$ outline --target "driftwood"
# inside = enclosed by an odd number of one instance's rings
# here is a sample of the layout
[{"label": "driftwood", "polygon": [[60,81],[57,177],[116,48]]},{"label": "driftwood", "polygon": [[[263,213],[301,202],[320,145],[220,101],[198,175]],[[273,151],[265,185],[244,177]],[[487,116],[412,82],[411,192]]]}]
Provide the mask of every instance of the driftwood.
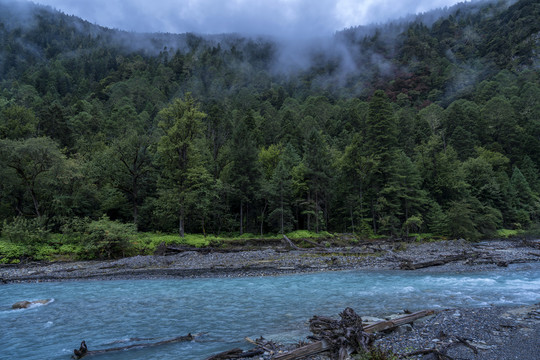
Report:
[{"label": "driftwood", "polygon": [[326,248],[322,245],[318,243],[305,238],[303,238],[302,241],[312,245],[319,249],[325,249],[326,251]]},{"label": "driftwood", "polygon": [[[430,310],[421,311],[391,320],[379,322],[368,326],[363,327],[359,316],[355,314],[351,316],[349,315],[351,310],[346,310],[340,316],[345,315],[347,319],[346,324],[350,321],[355,322],[360,325],[362,330],[356,329],[356,331],[346,332],[346,335],[353,335],[352,344],[356,344],[356,351],[360,351],[360,347],[370,344],[370,340],[366,337],[367,334],[392,329],[397,327],[414,321],[434,313],[434,311]],[[272,359],[279,360],[296,360],[323,352],[335,349],[335,343],[330,339],[322,339],[275,357]],[[327,318],[317,317],[313,317],[310,323],[315,319],[314,323],[316,332],[324,326],[319,324],[333,323],[338,325],[339,321]],[[341,347],[337,355],[340,357]],[[342,342],[342,339],[337,340]],[[358,316],[357,319],[354,315]]]},{"label": "driftwood", "polygon": [[265,353],[266,352],[273,354],[277,351],[278,347],[274,342],[266,340],[262,337],[254,340],[246,336],[245,340],[250,343],[257,346],[254,349],[247,351],[237,348],[219,353],[211,356],[204,360],[230,360],[244,358],[249,358],[257,356]]},{"label": "driftwood", "polygon": [[340,314],[341,320],[336,320],[325,317],[314,316],[310,321],[310,330],[314,335],[309,338],[329,344],[329,349],[332,353],[332,357],[340,360],[344,360],[350,353],[360,353],[367,352],[374,339],[372,335],[364,331],[361,317],[354,312],[352,308],[347,308]]},{"label": "driftwood", "polygon": [[305,357],[317,354],[329,350],[331,346],[323,341],[317,341],[283,354],[280,354],[272,359],[279,360],[292,360],[301,359]]},{"label": "driftwood", "polygon": [[283,235],[283,237],[289,246],[290,247],[296,250],[303,250],[297,246],[285,235]]},{"label": "driftwood", "polygon": [[277,345],[272,341],[267,340],[262,337],[258,338],[259,339],[253,340],[246,336],[245,340],[250,343],[257,346],[257,348],[259,348],[271,354],[275,353],[279,349],[278,345]]},{"label": "driftwood", "polygon": [[249,351],[245,352],[239,348],[234,349],[230,350],[219,353],[205,359],[206,360],[224,360],[235,359],[255,357],[264,353],[264,349],[256,349]]},{"label": "driftwood", "polygon": [[448,256],[442,259],[437,259],[435,260],[416,263],[412,263],[411,261],[403,261],[400,265],[400,269],[405,270],[414,270],[428,267],[437,266],[443,265],[451,262],[469,259],[478,255],[476,254],[471,254],[463,253],[463,254],[451,256]]},{"label": "driftwood", "polygon": [[405,316],[390,320],[378,322],[374,324],[364,327],[364,331],[370,333],[394,329],[399,326],[413,322],[421,318],[434,314],[434,310],[425,310],[406,315]]},{"label": "driftwood", "polygon": [[100,350],[89,350],[87,349],[85,341],[82,342],[80,348],[74,350],[74,355],[72,355],[72,359],[80,359],[87,356],[91,356],[133,349],[138,349],[158,346],[172,343],[190,341],[194,340],[197,337],[201,336],[202,334],[189,334],[186,336],[182,336],[167,340],[151,343],[143,343],[128,345],[129,346],[118,347]]}]

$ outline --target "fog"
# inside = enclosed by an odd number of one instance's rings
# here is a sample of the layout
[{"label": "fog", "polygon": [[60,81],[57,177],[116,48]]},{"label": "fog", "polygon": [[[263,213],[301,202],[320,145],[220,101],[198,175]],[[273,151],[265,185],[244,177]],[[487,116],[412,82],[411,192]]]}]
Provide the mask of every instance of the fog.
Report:
[{"label": "fog", "polygon": [[381,23],[401,17],[455,4],[459,2],[455,0],[329,0],[158,0],[151,1],[141,0],[35,0],[34,2],[50,6],[67,14],[77,16],[99,25],[128,31],[145,32],[183,33],[188,32],[203,34],[238,33],[244,35],[267,35],[284,38],[314,38],[331,35],[336,31],[353,26]]}]

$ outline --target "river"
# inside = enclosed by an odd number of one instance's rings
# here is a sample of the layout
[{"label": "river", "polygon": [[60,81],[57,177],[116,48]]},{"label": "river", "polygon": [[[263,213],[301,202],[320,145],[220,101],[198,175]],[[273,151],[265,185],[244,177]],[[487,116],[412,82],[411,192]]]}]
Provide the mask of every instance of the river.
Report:
[{"label": "river", "polygon": [[[83,338],[91,350],[130,345],[129,338],[148,338],[159,341],[191,333],[208,333],[195,342],[170,344],[158,347],[101,355],[98,359],[203,359],[211,354],[237,347],[250,347],[242,340],[247,336],[254,338],[261,336],[278,341],[291,341],[307,336],[307,321],[313,314],[335,316],[346,307],[351,307],[361,315],[380,315],[398,312],[406,308],[412,311],[437,308],[532,304],[540,301],[540,263],[513,265],[492,271],[465,273],[439,273],[396,271],[363,271],[329,272],[267,277],[147,280],[86,281],[10,284],[0,286],[0,359],[68,359]],[[21,310],[11,310],[11,305],[18,300],[54,299],[52,303]]]}]

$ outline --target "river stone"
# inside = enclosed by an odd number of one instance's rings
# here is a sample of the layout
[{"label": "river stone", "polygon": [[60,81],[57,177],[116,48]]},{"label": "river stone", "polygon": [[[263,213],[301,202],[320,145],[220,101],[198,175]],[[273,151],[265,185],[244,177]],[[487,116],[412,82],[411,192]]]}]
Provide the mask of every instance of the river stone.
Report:
[{"label": "river stone", "polygon": [[43,304],[43,305],[47,304],[52,300],[48,299],[41,299],[43,300],[27,301],[21,301],[17,302],[12,305],[12,309],[25,309],[35,304]]},{"label": "river stone", "polygon": [[411,325],[409,324],[405,324],[403,325],[398,327],[396,331],[397,331],[398,334],[403,335],[407,333],[412,331],[413,329]]}]

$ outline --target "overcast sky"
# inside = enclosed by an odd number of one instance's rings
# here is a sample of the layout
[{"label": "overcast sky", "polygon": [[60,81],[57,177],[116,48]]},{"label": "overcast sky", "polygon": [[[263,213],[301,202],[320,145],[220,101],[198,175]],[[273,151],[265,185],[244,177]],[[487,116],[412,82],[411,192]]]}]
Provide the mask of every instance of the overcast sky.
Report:
[{"label": "overcast sky", "polygon": [[400,17],[454,4],[460,2],[455,0],[34,0],[34,2],[49,5],[68,14],[76,15],[98,25],[130,31],[145,32],[164,32],[179,33],[192,32],[204,34],[214,34],[234,32],[251,35],[265,35],[305,37],[328,35],[347,27],[382,22]]}]

